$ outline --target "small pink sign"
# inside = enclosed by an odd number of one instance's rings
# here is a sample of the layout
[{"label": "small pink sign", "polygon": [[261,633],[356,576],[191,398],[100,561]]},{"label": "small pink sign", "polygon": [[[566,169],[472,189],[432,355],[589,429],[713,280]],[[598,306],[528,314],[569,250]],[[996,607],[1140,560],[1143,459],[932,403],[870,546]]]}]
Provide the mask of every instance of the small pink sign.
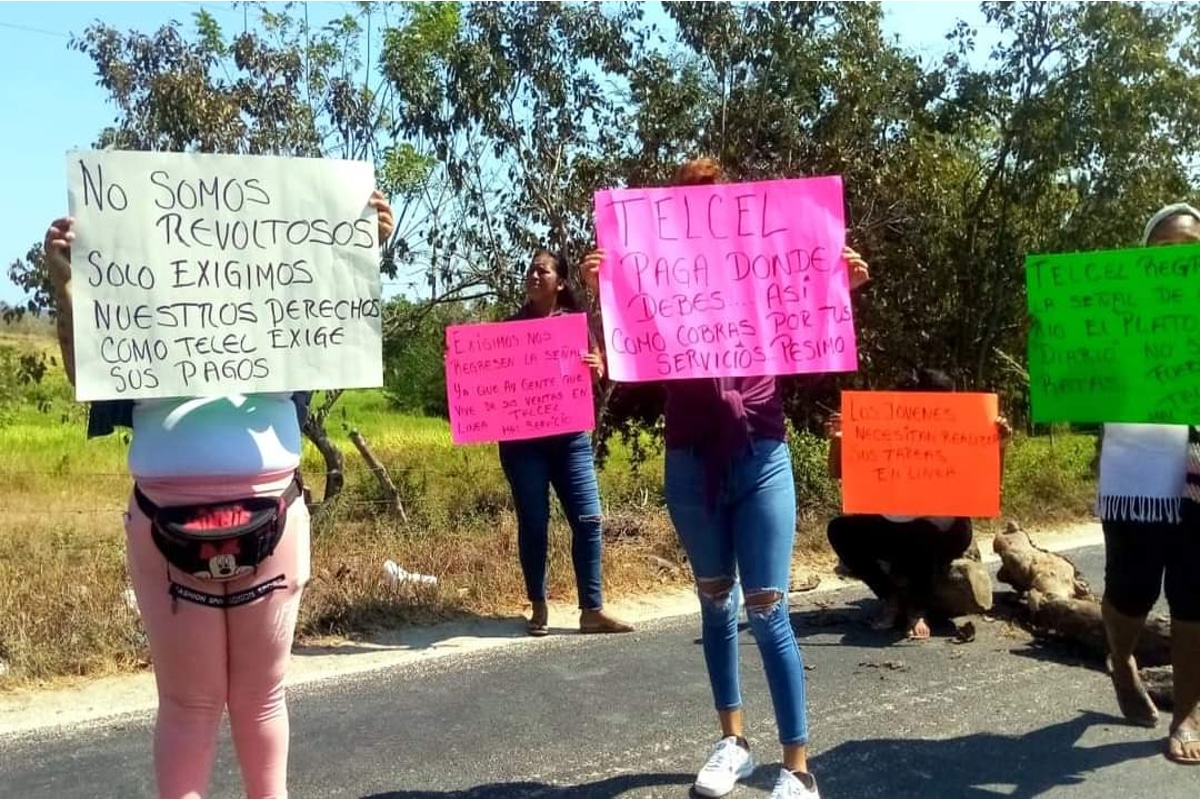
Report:
[{"label": "small pink sign", "polygon": [[595,424],[592,377],[589,368],[582,360],[588,349],[587,318],[580,312],[534,320],[451,326],[446,329],[446,379],[452,438],[455,444],[462,444],[516,440],[593,430]]},{"label": "small pink sign", "polygon": [[857,355],[847,267],[841,256],[845,241],[841,177],[830,177],[681,187],[604,190],[594,196],[598,245],[608,253],[599,276],[609,373],[615,381],[638,382],[692,378],[731,377],[856,371]]}]

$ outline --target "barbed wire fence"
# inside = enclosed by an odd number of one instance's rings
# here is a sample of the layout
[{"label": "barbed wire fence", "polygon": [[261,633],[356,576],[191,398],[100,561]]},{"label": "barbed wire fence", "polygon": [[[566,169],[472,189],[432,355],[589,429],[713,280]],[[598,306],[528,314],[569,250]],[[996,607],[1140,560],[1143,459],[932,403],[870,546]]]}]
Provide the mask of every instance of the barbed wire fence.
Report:
[{"label": "barbed wire fence", "polygon": [[[47,478],[73,482],[99,478],[126,481],[132,490],[133,477],[126,471],[62,470],[44,469],[34,470],[24,469],[10,470],[0,471],[0,489],[17,487],[27,478]],[[341,471],[347,482],[341,493],[333,502],[338,508],[383,507],[392,505],[389,499],[371,499],[351,496],[351,487],[357,486],[360,479],[364,485],[378,486],[376,474],[366,466],[346,467]],[[123,501],[120,505],[72,507],[54,506],[44,508],[30,509],[27,513],[50,514],[119,514],[124,512],[126,507]],[[416,475],[422,481],[444,477],[446,473],[426,466],[387,467],[388,474],[395,480],[400,477],[410,480]],[[325,470],[313,470],[310,474],[324,479]],[[23,513],[18,509],[10,508],[7,513]],[[315,496],[315,505],[321,505],[320,498]],[[311,477],[305,480],[307,485],[312,486]],[[127,492],[121,497],[128,498]]]}]

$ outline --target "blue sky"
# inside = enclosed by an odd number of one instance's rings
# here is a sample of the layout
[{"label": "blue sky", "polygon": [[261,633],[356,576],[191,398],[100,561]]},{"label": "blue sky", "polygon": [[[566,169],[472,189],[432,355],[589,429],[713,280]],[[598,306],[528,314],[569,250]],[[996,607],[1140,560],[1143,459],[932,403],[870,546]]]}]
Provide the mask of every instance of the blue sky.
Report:
[{"label": "blue sky", "polygon": [[[48,223],[66,210],[65,152],[89,145],[114,115],[103,90],[97,86],[91,62],[85,55],[67,49],[70,34],[80,34],[90,22],[100,19],[119,28],[149,32],[172,20],[190,25],[191,16],[201,9],[208,10],[228,31],[241,27],[243,14],[230,3],[206,2],[0,2],[0,102],[4,103],[0,133],[0,233],[0,301],[14,303],[23,299],[20,291],[7,280],[7,265],[41,237]],[[886,2],[887,26],[907,46],[926,58],[939,58],[946,48],[944,35],[959,18],[983,27],[976,2]],[[308,5],[313,25],[348,12],[349,2],[313,2]],[[991,41],[982,29],[978,43],[985,48]]]}]

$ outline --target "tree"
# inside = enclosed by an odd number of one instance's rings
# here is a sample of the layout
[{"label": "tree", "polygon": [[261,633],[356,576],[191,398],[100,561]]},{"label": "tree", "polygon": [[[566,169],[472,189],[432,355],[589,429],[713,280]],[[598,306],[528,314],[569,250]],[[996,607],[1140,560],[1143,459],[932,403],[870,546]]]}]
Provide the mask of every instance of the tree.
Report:
[{"label": "tree", "polygon": [[27,295],[24,305],[0,307],[0,316],[7,323],[20,319],[26,313],[38,315],[52,306],[53,293],[49,278],[49,274],[43,262],[45,254],[42,242],[38,242],[31,246],[24,257],[15,259],[10,263],[8,274],[11,281]]},{"label": "tree", "polygon": [[435,231],[455,259],[446,259],[443,281],[482,287],[509,303],[515,301],[516,281],[534,248],[544,246],[578,257],[581,244],[590,240],[592,191],[618,178],[613,160],[626,119],[620,94],[609,83],[624,71],[640,9],[629,5],[608,11],[600,3],[411,3],[407,21],[385,31],[381,66],[396,95],[395,116],[400,133],[425,141],[441,175],[457,197],[464,223],[452,241]]},{"label": "tree", "polygon": [[[395,116],[400,134],[422,140],[436,160],[436,172],[456,197],[459,226],[451,232],[430,227],[431,243],[441,255],[434,280],[447,287],[446,296],[464,300],[494,298],[505,308],[519,303],[520,277],[534,249],[542,245],[577,260],[593,237],[591,227],[593,191],[620,181],[629,120],[621,82],[640,38],[640,5],[627,3],[612,9],[600,3],[517,3],[414,3],[403,22],[385,31],[381,66],[396,95]],[[603,417],[608,393],[598,403]]]},{"label": "tree", "polygon": [[[1192,5],[983,3],[984,19],[1001,37],[993,51],[977,54],[976,33],[963,23],[948,32],[945,59],[926,63],[884,34],[882,6],[875,3],[664,3],[665,17],[651,21],[639,3],[371,3],[322,30],[311,29],[290,6],[261,12],[258,25],[227,41],[211,17],[201,13],[191,39],[168,27],[149,37],[96,25],[73,44],[91,56],[120,113],[100,141],[131,147],[338,155],[373,159],[401,220],[380,267],[394,280],[406,271],[420,302],[392,304],[384,326],[391,337],[421,329],[439,303],[516,305],[521,272],[534,246],[546,246],[577,258],[592,239],[592,195],[600,187],[663,183],[682,157],[713,154],[739,180],[838,173],[845,181],[848,238],[872,263],[874,280],[855,302],[861,370],[848,378],[804,378],[786,381],[789,413],[801,425],[813,427],[839,385],[890,386],[916,366],[944,367],[964,386],[998,390],[1023,410],[1025,326],[1024,253],[1129,245],[1152,209],[1193,192],[1200,117],[1196,32],[1200,9]],[[635,435],[660,419],[662,394],[657,387],[623,388],[602,398],[599,442],[615,430]],[[37,306],[45,302],[34,250],[18,273]],[[317,409],[327,414],[338,393],[329,393]],[[372,59],[373,33],[383,40]]]},{"label": "tree", "polygon": [[[950,339],[955,346],[950,353],[960,374],[975,385],[995,384],[1019,396],[1021,379],[1012,377],[998,353],[1022,353],[1025,346],[1024,254],[1134,245],[1143,222],[1160,205],[1188,195],[1195,187],[1192,171],[1200,128],[1197,53],[1192,42],[1200,16],[1194,6],[1127,3],[1099,4],[984,3],[985,18],[1006,38],[992,53],[986,70],[974,70],[952,57],[948,65],[955,95],[940,107],[938,125],[965,143],[978,169],[959,189],[961,200],[955,226],[945,234],[958,309]],[[952,37],[963,53],[970,49],[972,32],[961,26]]]},{"label": "tree", "polygon": [[[862,369],[851,381],[888,386],[917,364],[946,368],[965,386],[993,388],[1022,401],[1025,311],[1023,255],[1032,252],[1129,245],[1150,210],[1191,192],[1196,145],[1196,9],[1188,5],[985,3],[985,18],[1003,37],[981,66],[970,67],[975,32],[961,24],[947,36],[952,49],[942,64],[925,65],[882,35],[882,12],[877,4],[802,3],[724,4],[667,3],[675,28],[638,59],[630,77],[642,158],[627,171],[632,181],[659,181],[682,155],[716,154],[736,178],[836,174],[845,179],[849,239],[872,262],[874,280],[856,304]],[[791,380],[790,407],[799,422],[812,421],[819,398],[836,386],[827,379]]]}]

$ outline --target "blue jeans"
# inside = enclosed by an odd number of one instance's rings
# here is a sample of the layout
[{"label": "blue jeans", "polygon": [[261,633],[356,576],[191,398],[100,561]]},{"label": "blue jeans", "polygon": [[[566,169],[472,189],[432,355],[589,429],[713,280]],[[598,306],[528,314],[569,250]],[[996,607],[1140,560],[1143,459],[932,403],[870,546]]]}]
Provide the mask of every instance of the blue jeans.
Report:
[{"label": "blue jeans", "polygon": [[580,609],[600,609],[603,605],[601,583],[601,508],[590,437],[584,433],[510,442],[500,442],[499,447],[500,462],[511,488],[518,521],[518,548],[528,596],[531,602],[545,602],[549,525],[549,487],[553,486],[572,531],[572,555]]},{"label": "blue jeans", "polygon": [[802,658],[790,623],[787,599],[796,517],[795,489],[790,454],[784,441],[755,440],[745,454],[736,458],[725,472],[722,487],[714,502],[706,493],[704,458],[688,449],[672,449],[666,453],[665,474],[666,499],[670,515],[692,565],[701,602],[703,650],[717,711],[741,708],[738,653],[738,576],[747,605],[747,615],[761,653],[782,745],[804,744],[807,740],[805,681]]}]

